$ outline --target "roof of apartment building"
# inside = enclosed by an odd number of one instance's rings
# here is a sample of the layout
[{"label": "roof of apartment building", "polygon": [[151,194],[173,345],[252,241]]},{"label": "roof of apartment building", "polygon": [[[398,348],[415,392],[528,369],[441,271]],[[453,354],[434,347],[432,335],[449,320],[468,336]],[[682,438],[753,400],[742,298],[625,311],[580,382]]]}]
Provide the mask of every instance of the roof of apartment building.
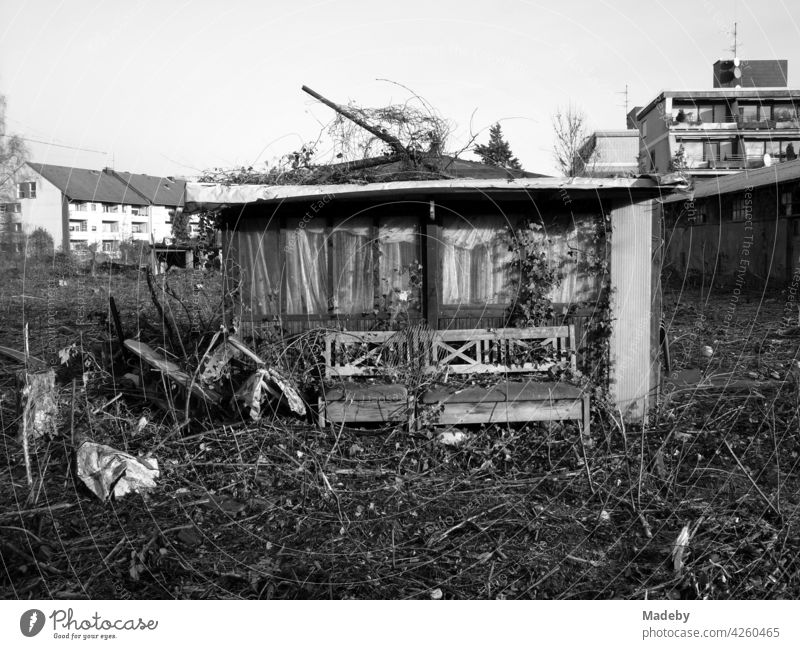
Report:
[{"label": "roof of apartment building", "polygon": [[800,99],[800,89],[791,89],[784,87],[761,87],[757,88],[714,88],[698,90],[665,90],[660,93],[643,108],[639,109],[635,118],[639,120],[667,97],[675,99],[718,99],[722,98],[737,99],[763,99],[761,98],[795,100]]},{"label": "roof of apartment building", "polygon": [[693,190],[688,192],[684,195],[674,195],[664,199],[663,203],[670,203],[713,196],[746,191],[752,188],[775,184],[800,179],[800,159],[777,164],[771,166],[748,170],[735,174],[715,178],[696,183]]},{"label": "roof of apartment building", "polygon": [[107,169],[105,171],[116,176],[129,187],[155,205],[161,205],[171,207],[178,207],[184,204],[186,181],[170,177],[160,177],[143,174],[137,174]]},{"label": "roof of apartment building", "polygon": [[162,205],[170,207],[183,206],[186,181],[127,172],[119,172],[110,169],[96,170],[29,162],[28,165],[63,192],[69,200],[138,205]]},{"label": "roof of apartment building", "polygon": [[618,130],[600,130],[591,134],[581,148],[579,155],[584,159],[587,172],[594,176],[637,175],[639,170],[638,159],[640,148],[640,137],[638,129],[622,129]]},{"label": "roof of apartment building", "polygon": [[150,204],[143,196],[127,186],[117,178],[102,171],[30,162],[27,165],[37,172],[63,192],[70,200],[99,202],[136,205],[146,205]]}]

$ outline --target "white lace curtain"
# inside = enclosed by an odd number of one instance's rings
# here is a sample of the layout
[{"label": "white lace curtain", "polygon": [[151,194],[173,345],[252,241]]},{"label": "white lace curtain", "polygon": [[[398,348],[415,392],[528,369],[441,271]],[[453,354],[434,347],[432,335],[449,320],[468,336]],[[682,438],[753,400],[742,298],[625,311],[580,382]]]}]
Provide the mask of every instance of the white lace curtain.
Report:
[{"label": "white lace curtain", "polygon": [[385,295],[389,301],[402,297],[409,299],[407,292],[411,290],[410,273],[419,260],[417,227],[409,219],[404,223],[400,218],[389,222],[379,228],[379,290],[382,296]]},{"label": "white lace curtain", "polygon": [[[377,229],[377,247],[375,240],[376,229],[371,223],[371,218],[357,218],[336,226],[330,234],[331,246],[327,245],[324,228],[307,226],[303,228],[295,227],[287,229],[285,238],[286,314],[327,314],[331,306],[336,313],[359,314],[372,311],[377,297],[384,296],[391,300],[400,292],[410,290],[409,268],[419,260],[417,229],[412,219],[391,219]],[[332,278],[328,283],[328,253],[331,257]],[[378,251],[377,286],[375,272],[376,246]]]},{"label": "white lace curtain", "polygon": [[307,314],[318,313],[323,314],[328,312],[327,262],[327,249],[324,228],[307,226],[290,228],[286,231],[285,260],[286,287],[285,296],[287,314]]},{"label": "white lace curtain", "polygon": [[467,221],[454,216],[444,219],[442,231],[442,301],[444,305],[463,304],[497,304],[508,302],[511,256],[505,234],[505,228],[495,219],[486,217],[474,218]]},{"label": "white lace curtain", "polygon": [[373,308],[373,243],[371,239],[371,230],[369,226],[357,225],[348,223],[336,228],[332,233],[333,245],[333,277],[335,301],[334,306],[336,313],[361,313],[369,311]]}]

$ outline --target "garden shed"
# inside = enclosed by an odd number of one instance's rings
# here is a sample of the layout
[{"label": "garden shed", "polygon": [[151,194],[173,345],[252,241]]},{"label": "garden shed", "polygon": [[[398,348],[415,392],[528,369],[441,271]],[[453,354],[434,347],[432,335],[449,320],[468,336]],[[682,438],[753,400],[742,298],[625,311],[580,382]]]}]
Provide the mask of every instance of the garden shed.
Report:
[{"label": "garden shed", "polygon": [[[243,329],[278,322],[287,335],[316,327],[353,331],[392,330],[420,321],[437,331],[515,327],[526,314],[540,318],[538,324],[574,325],[579,369],[597,385],[608,388],[612,403],[630,421],[642,420],[659,386],[660,255],[661,243],[654,202],[672,189],[653,178],[536,178],[500,179],[436,179],[357,184],[264,186],[191,183],[187,186],[187,210],[216,210],[221,216],[225,265],[239,285],[237,300]],[[535,295],[540,280],[552,311],[544,319]],[[548,281],[543,269],[552,269],[557,281]]]}]

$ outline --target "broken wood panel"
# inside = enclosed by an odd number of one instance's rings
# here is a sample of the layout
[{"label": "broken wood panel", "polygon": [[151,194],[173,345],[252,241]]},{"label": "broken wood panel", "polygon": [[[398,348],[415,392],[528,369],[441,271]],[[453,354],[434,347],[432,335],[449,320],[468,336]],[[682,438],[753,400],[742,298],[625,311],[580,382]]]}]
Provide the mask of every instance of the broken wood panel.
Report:
[{"label": "broken wood panel", "polygon": [[194,394],[199,397],[216,405],[221,404],[222,397],[215,391],[204,387],[193,381],[191,376],[174,363],[156,352],[148,345],[139,341],[125,340],[125,346],[149,365]]}]

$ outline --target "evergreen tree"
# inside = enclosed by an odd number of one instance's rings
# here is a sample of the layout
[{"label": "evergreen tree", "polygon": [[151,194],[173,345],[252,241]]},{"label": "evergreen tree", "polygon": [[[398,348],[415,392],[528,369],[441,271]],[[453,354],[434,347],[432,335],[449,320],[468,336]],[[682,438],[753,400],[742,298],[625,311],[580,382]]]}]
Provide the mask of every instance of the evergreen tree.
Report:
[{"label": "evergreen tree", "polygon": [[184,213],[182,209],[178,208],[177,210],[170,210],[172,217],[172,236],[175,244],[187,244],[191,238],[190,221],[190,216]]},{"label": "evergreen tree", "polygon": [[517,170],[521,169],[521,165],[518,159],[514,156],[508,143],[503,137],[502,131],[498,122],[490,128],[488,144],[484,145],[479,144],[475,146],[474,151],[481,159],[484,164]]}]

